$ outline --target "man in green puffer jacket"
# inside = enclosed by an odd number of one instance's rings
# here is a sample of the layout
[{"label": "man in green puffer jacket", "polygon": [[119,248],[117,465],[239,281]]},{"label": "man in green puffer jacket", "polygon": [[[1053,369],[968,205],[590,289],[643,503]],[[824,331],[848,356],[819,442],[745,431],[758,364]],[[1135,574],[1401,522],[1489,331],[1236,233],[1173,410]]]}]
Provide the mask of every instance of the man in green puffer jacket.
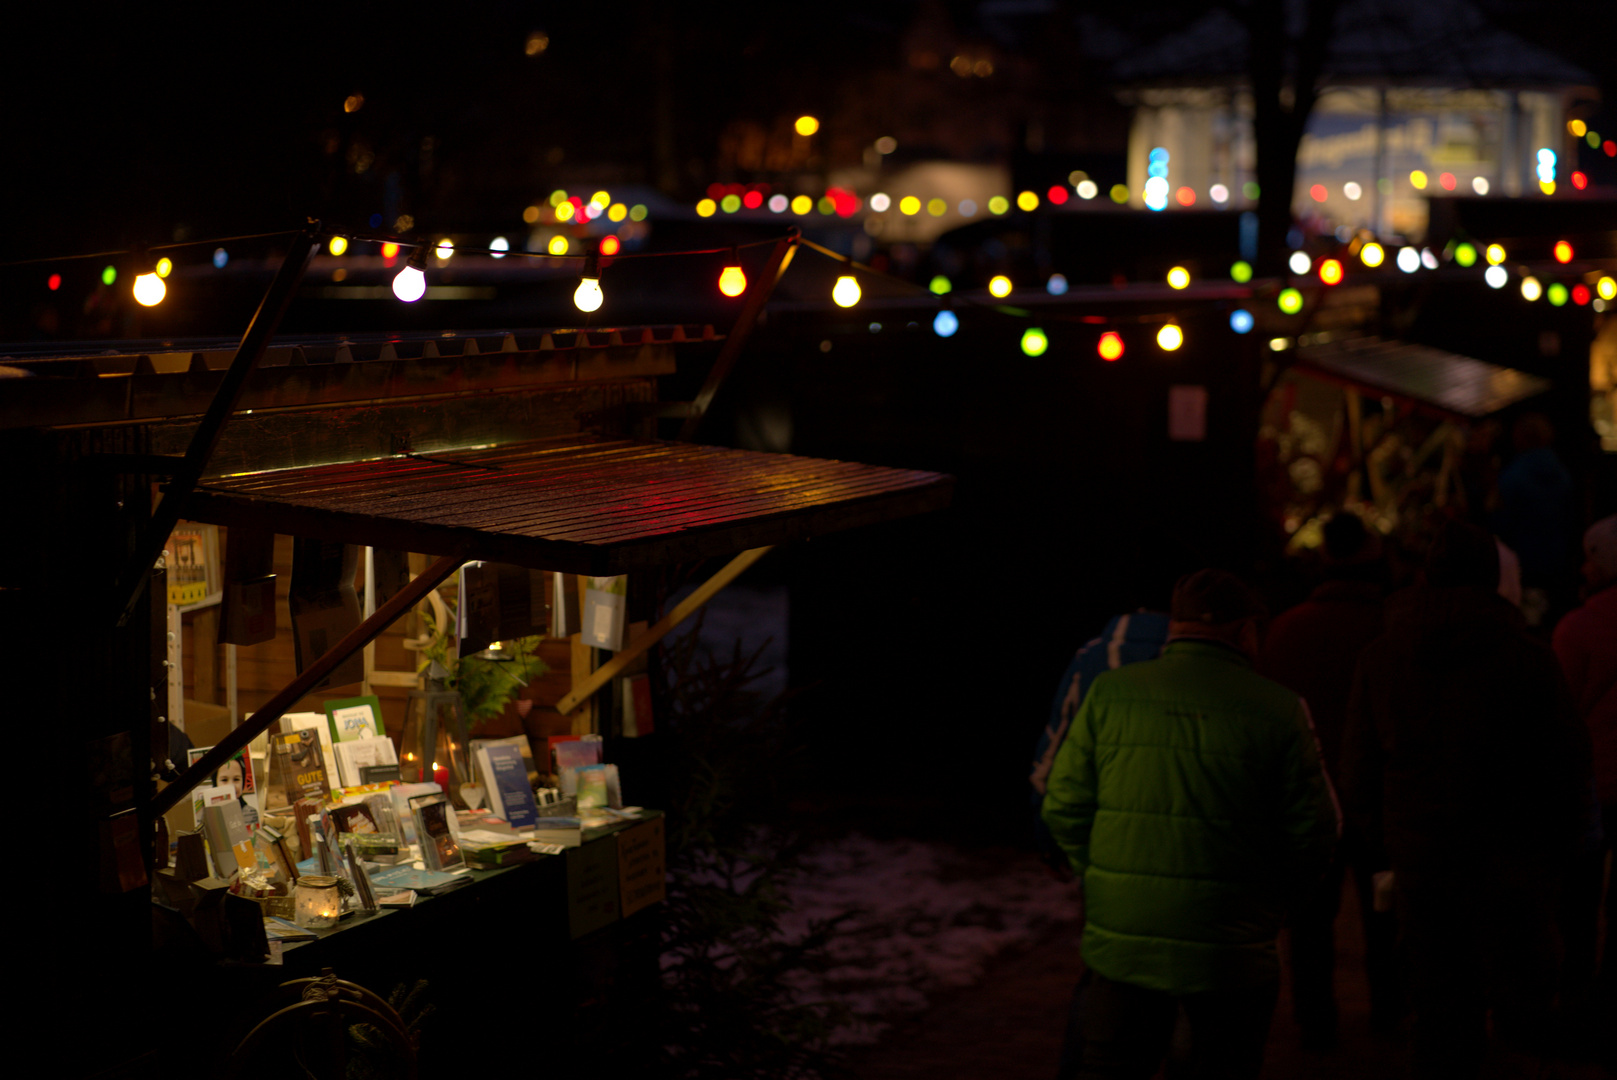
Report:
[{"label": "man in green puffer jacket", "polygon": [[1257,1076],[1279,985],[1278,935],[1289,900],[1327,868],[1339,830],[1339,816],[1304,705],[1296,695],[1253,671],[1262,605],[1238,579],[1220,570],[1203,570],[1182,580],[1175,589],[1168,642],[1161,657],[1102,674],[1075,717],[1049,777],[1042,815],[1084,885],[1085,921],[1082,949],[1087,969],[1076,996],[1060,1075],[1067,1077],[1149,1077],[1162,1062],[1180,1006],[1190,1024],[1196,1075]]}]

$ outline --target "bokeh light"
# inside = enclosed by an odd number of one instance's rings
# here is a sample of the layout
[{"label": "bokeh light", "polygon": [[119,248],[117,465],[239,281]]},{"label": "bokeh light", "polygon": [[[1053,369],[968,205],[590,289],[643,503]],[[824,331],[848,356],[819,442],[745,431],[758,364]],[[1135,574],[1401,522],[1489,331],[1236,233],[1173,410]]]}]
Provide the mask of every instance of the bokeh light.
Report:
[{"label": "bokeh light", "polygon": [[977,203],[973,200],[969,199],[965,199],[960,202],[958,206],[958,210],[961,215],[965,217],[971,217],[975,215],[978,209]]},{"label": "bokeh light", "polygon": [[1237,309],[1230,313],[1229,324],[1234,332],[1240,334],[1249,333],[1254,327],[1255,321],[1251,312],[1245,309]]},{"label": "bokeh light", "polygon": [[[565,222],[571,220],[575,214],[575,206],[570,202],[563,201],[555,206],[555,216],[559,222]],[[698,203],[698,212],[701,213],[701,207],[703,203],[711,204],[713,200],[705,199]]]},{"label": "bokeh light", "polygon": [[1328,191],[1324,185],[1316,183],[1310,187],[1309,192],[1310,196],[1315,201],[1321,203],[1325,202],[1328,197]]},{"label": "bokeh light", "polygon": [[381,254],[385,261],[394,259],[399,255],[400,247],[397,243],[391,242],[384,242],[381,246]]},{"label": "bokeh light", "polygon": [[1008,212],[1010,208],[1010,203],[1008,199],[1003,196],[996,195],[990,198],[987,205],[990,212],[995,215],[1002,215]]},{"label": "bokeh light", "polygon": [[332,236],[329,242],[328,248],[331,255],[336,256],[340,256],[344,254],[348,247],[348,242],[346,237],[340,236]]},{"label": "bokeh light", "polygon": [[1344,195],[1351,201],[1356,201],[1360,199],[1363,193],[1361,185],[1353,181],[1349,181],[1344,184]]},{"label": "bokeh light", "polygon": [[1046,290],[1050,295],[1059,296],[1065,295],[1068,291],[1069,285],[1065,276],[1059,273],[1053,273],[1046,282]]},{"label": "bokeh light", "polygon": [[1570,133],[1575,137],[1581,138],[1586,134],[1587,130],[1586,122],[1580,119],[1574,119],[1567,122],[1567,126]]},{"label": "bokeh light", "polygon": [[57,273],[51,273],[47,279],[47,287],[49,291],[55,291],[59,290],[62,282],[61,275]]},{"label": "bokeh light", "polygon": [[1537,301],[1543,294],[1543,287],[1536,277],[1528,276],[1523,279],[1520,287],[1521,295],[1529,302]]},{"label": "bokeh light", "polygon": [[1468,242],[1462,242],[1454,248],[1453,257],[1456,264],[1462,267],[1467,268],[1474,266],[1478,258],[1478,253],[1474,245]]},{"label": "bokeh light", "polygon": [[172,272],[173,268],[172,260],[167,257],[163,257],[158,259],[153,270],[159,278],[166,278]]},{"label": "bokeh light", "polygon": [[1064,185],[1054,185],[1048,189],[1047,194],[1048,201],[1056,205],[1062,205],[1066,203],[1070,197]]},{"label": "bokeh light", "polygon": [[567,254],[569,249],[569,243],[567,238],[562,235],[557,235],[552,237],[548,243],[547,248],[548,253],[553,256],[562,256]]},{"label": "bokeh light", "polygon": [[1166,279],[1168,284],[1175,290],[1182,290],[1190,284],[1191,276],[1188,270],[1182,266],[1174,266],[1167,274]]},{"label": "bokeh light", "polygon": [[1040,200],[1037,194],[1031,191],[1022,191],[1017,196],[1016,202],[1019,209],[1026,212],[1030,212],[1038,208]]},{"label": "bokeh light", "polygon": [[812,211],[814,203],[812,199],[806,195],[798,195],[791,200],[791,208],[792,212],[800,216],[809,214]]},{"label": "bokeh light", "polygon": [[1568,288],[1560,282],[1553,282],[1546,291],[1546,297],[1553,306],[1560,307],[1568,301]]},{"label": "bokeh light", "polygon": [[1423,190],[1427,187],[1428,181],[1428,176],[1423,170],[1415,170],[1411,172],[1409,177],[1411,185],[1418,190]]},{"label": "bokeh light", "polygon": [[1381,266],[1385,259],[1385,250],[1379,243],[1372,241],[1364,244],[1360,250],[1360,258],[1364,265],[1371,268],[1375,268]]},{"label": "bokeh light", "polygon": [[1508,256],[1506,250],[1503,246],[1497,243],[1490,243],[1485,249],[1484,255],[1486,262],[1490,265],[1498,265],[1504,262]]},{"label": "bokeh light", "polygon": [[932,328],[938,336],[946,338],[953,336],[959,328],[959,319],[952,310],[944,309],[937,312],[932,323]]},{"label": "bokeh light", "polygon": [[1281,311],[1287,314],[1295,314],[1302,310],[1304,303],[1303,296],[1297,289],[1288,287],[1280,292],[1277,298],[1277,304]]},{"label": "bokeh light", "polygon": [[1555,244],[1552,250],[1553,257],[1557,262],[1565,264],[1571,261],[1574,256],[1574,251],[1572,246],[1567,240],[1558,240]]},{"label": "bokeh light", "polygon": [[1174,352],[1182,346],[1185,337],[1181,329],[1177,324],[1169,323],[1161,327],[1156,336],[1157,345],[1165,351]]},{"label": "bokeh light", "polygon": [[806,137],[814,135],[820,129],[820,123],[817,118],[810,115],[799,116],[794,125],[794,129],[798,135]]},{"label": "bokeh light", "polygon": [[1487,285],[1494,289],[1502,288],[1508,281],[1509,273],[1502,265],[1494,265],[1487,268],[1484,275],[1484,279]]},{"label": "bokeh light", "polygon": [[921,207],[921,202],[919,198],[915,196],[906,196],[900,199],[899,206],[900,213],[906,216],[913,216],[919,214]]},{"label": "bokeh light", "polygon": [[1228,202],[1230,195],[1228,187],[1221,183],[1214,183],[1209,190],[1209,196],[1216,203],[1221,205]]},{"label": "bokeh light", "polygon": [[1300,275],[1308,273],[1312,265],[1312,261],[1306,252],[1299,250],[1293,252],[1288,260],[1288,266],[1294,274]]},{"label": "bokeh light", "polygon": [[621,248],[621,243],[619,237],[614,234],[608,234],[601,239],[599,246],[599,253],[606,256],[613,256],[618,254]]},{"label": "bokeh light", "polygon": [[928,201],[927,206],[927,211],[930,216],[937,217],[943,216],[948,211],[948,206],[947,201],[941,198],[933,198]]},{"label": "bokeh light", "polygon": [[630,207],[629,216],[631,221],[638,222],[645,220],[648,215],[648,208],[643,204],[636,204]]},{"label": "bokeh light", "polygon": [[1587,286],[1581,283],[1573,285],[1571,292],[1571,298],[1574,303],[1579,306],[1585,306],[1591,301],[1591,293]]},{"label": "bokeh light", "polygon": [[1343,280],[1344,273],[1343,264],[1339,260],[1328,258],[1321,261],[1318,268],[1318,276],[1324,285],[1333,286],[1338,284]]},{"label": "bokeh light", "polygon": [[783,213],[790,207],[790,201],[786,195],[778,193],[771,196],[768,201],[767,205],[770,211],[776,213]]},{"label": "bokeh light", "polygon": [[940,274],[933,277],[929,283],[929,291],[937,295],[945,295],[952,291],[952,283],[948,277]]},{"label": "bokeh light", "polygon": [[1003,275],[995,275],[988,284],[988,290],[994,297],[1003,299],[1011,293],[1013,287],[1010,279]]},{"label": "bokeh light", "polygon": [[227,265],[229,259],[228,252],[223,247],[215,248],[212,258],[213,265],[220,270]]},{"label": "bokeh light", "polygon": [[1123,339],[1120,334],[1114,331],[1108,331],[1102,334],[1097,345],[1097,352],[1102,359],[1109,362],[1115,361],[1123,355],[1125,350]]},{"label": "bokeh light", "polygon": [[742,204],[740,196],[732,193],[725,195],[720,201],[720,207],[726,213],[734,213],[741,209]]},{"label": "bokeh light", "polygon": [[717,209],[717,205],[714,199],[708,198],[702,198],[696,205],[695,209],[698,216],[705,218],[713,216]]},{"label": "bokeh light", "polygon": [[1129,188],[1125,185],[1120,183],[1112,186],[1109,194],[1113,202],[1120,205],[1128,202],[1130,195]]},{"label": "bokeh light", "polygon": [[628,214],[628,207],[621,203],[615,203],[610,205],[606,213],[608,218],[611,222],[618,223],[624,221]]},{"label": "bokeh light", "polygon": [[1440,185],[1446,190],[1451,191],[1455,189],[1457,182],[1456,177],[1451,173],[1445,172],[1440,174],[1439,181]]},{"label": "bokeh light", "polygon": [[1175,191],[1175,201],[1180,205],[1186,207],[1193,206],[1196,200],[1196,195],[1193,189],[1187,186],[1182,186]]},{"label": "bokeh light", "polygon": [[505,257],[505,253],[509,251],[510,247],[508,239],[503,236],[496,236],[490,242],[490,257],[496,259],[501,259]]},{"label": "bokeh light", "polygon": [[1419,253],[1414,247],[1406,246],[1400,249],[1396,258],[1396,264],[1398,269],[1406,273],[1414,273],[1420,268],[1421,262]]},{"label": "bokeh light", "polygon": [[1093,180],[1084,179],[1077,184],[1075,189],[1078,196],[1086,201],[1095,198],[1098,193],[1098,187]]},{"label": "bokeh light", "polygon": [[848,308],[856,305],[863,294],[856,279],[850,275],[843,275],[838,277],[832,291],[832,298],[837,305],[844,308]]},{"label": "bokeh light", "polygon": [[888,210],[891,204],[891,199],[886,193],[878,192],[871,196],[869,202],[870,209],[875,212],[884,212]]},{"label": "bokeh light", "polygon": [[747,281],[744,271],[739,265],[731,264],[724,267],[718,280],[718,285],[722,294],[728,297],[739,297],[746,289]]},{"label": "bokeh light", "polygon": [[114,284],[117,276],[116,270],[112,265],[107,265],[101,273],[101,280],[103,285],[110,286]]},{"label": "bokeh light", "polygon": [[1473,191],[1480,196],[1484,196],[1488,194],[1490,189],[1490,183],[1486,177],[1478,176],[1472,179],[1471,183]]},{"label": "bokeh light", "polygon": [[1245,198],[1249,200],[1256,200],[1260,197],[1261,189],[1259,184],[1254,181],[1247,181],[1242,186],[1242,191]]},{"label": "bokeh light", "polygon": [[1596,292],[1600,298],[1608,301],[1617,299],[1617,280],[1610,276],[1603,276],[1596,282]]},{"label": "bokeh light", "polygon": [[522,216],[523,222],[530,225],[535,224],[539,221],[541,215],[541,211],[539,207],[535,205],[530,205],[523,209]]},{"label": "bokeh light", "polygon": [[1582,191],[1588,187],[1588,176],[1580,170],[1572,173],[1569,178],[1574,189]]},{"label": "bokeh light", "polygon": [[436,258],[441,261],[447,261],[454,255],[454,245],[452,239],[444,238],[439,241],[434,253]]},{"label": "bokeh light", "polygon": [[1237,283],[1244,284],[1250,282],[1253,276],[1253,268],[1246,260],[1240,260],[1231,265],[1230,278]]},{"label": "bokeh light", "polygon": [[1049,343],[1046,334],[1041,328],[1031,327],[1024,331],[1021,340],[1021,348],[1024,354],[1030,357],[1037,357],[1042,355],[1047,351]]}]

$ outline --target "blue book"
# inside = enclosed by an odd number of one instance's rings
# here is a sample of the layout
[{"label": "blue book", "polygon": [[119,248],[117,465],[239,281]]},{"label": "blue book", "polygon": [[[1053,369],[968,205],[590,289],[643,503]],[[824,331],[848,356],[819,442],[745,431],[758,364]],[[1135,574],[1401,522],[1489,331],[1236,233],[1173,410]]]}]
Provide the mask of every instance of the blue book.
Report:
[{"label": "blue book", "polygon": [[406,864],[371,874],[372,887],[379,894],[408,889],[420,893],[435,894],[468,883],[472,880],[470,873],[456,873],[428,870],[418,870]]},{"label": "blue book", "polygon": [[534,793],[528,782],[527,770],[519,748],[511,745],[494,744],[480,747],[477,753],[490,811],[505,821],[515,830],[524,831],[535,827],[539,821],[539,813]]}]

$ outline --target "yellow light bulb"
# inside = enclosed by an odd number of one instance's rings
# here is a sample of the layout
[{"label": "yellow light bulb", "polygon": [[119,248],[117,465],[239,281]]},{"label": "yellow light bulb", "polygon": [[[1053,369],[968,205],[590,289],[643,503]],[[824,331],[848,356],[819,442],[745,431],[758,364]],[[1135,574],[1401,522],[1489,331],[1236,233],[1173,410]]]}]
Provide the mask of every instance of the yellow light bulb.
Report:
[{"label": "yellow light bulb", "polygon": [[1607,276],[1603,276],[1597,282],[1596,291],[1600,298],[1609,301],[1617,298],[1617,279]]},{"label": "yellow light bulb", "polygon": [[334,236],[330,239],[329,246],[329,251],[334,256],[342,256],[346,251],[348,246],[348,242],[346,238],[341,236]]},{"label": "yellow light bulb", "polygon": [[136,301],[144,306],[150,307],[162,302],[166,295],[166,286],[156,273],[147,273],[136,277],[133,284],[133,294]]},{"label": "yellow light bulb", "polygon": [[1023,191],[1017,195],[1016,201],[1018,208],[1026,212],[1030,212],[1036,209],[1039,205],[1039,198],[1036,193],[1029,191]]},{"label": "yellow light bulb", "polygon": [[173,264],[169,258],[163,257],[158,260],[155,266],[155,273],[160,278],[166,278],[172,272]]},{"label": "yellow light bulb", "polygon": [[914,196],[905,196],[900,200],[899,207],[901,213],[907,216],[913,216],[919,213],[921,206],[920,200]]},{"label": "yellow light bulb", "polygon": [[568,240],[565,236],[557,235],[552,237],[547,246],[548,253],[555,256],[559,256],[567,254],[569,246]]},{"label": "yellow light bulb", "polygon": [[1385,250],[1380,244],[1372,241],[1365,244],[1360,250],[1361,261],[1368,267],[1374,268],[1380,266],[1385,260]]},{"label": "yellow light bulb", "polygon": [[832,291],[832,298],[837,305],[844,308],[852,307],[860,300],[862,292],[856,279],[850,275],[840,275],[837,280]]},{"label": "yellow light bulb", "polygon": [[1410,173],[1410,183],[1418,190],[1424,190],[1428,182],[1428,176],[1423,170],[1415,170]]},{"label": "yellow light bulb", "polygon": [[1175,266],[1167,273],[1167,282],[1173,289],[1180,290],[1185,288],[1189,285],[1191,278],[1189,271],[1181,266]]},{"label": "yellow light bulb", "polygon": [[720,291],[727,297],[738,297],[745,291],[747,280],[743,270],[739,265],[727,265],[722,271],[718,282]]},{"label": "yellow light bulb", "polygon": [[587,313],[596,311],[602,304],[604,297],[598,278],[583,277],[575,291],[574,298],[575,305],[582,311]]},{"label": "yellow light bulb", "polygon": [[607,212],[608,219],[615,223],[623,221],[628,215],[628,207],[620,203],[616,203],[611,205]]},{"label": "yellow light bulb", "polygon": [[561,202],[555,208],[555,214],[558,221],[564,222],[570,220],[574,216],[575,212],[572,202]]},{"label": "yellow light bulb", "polygon": [[820,123],[816,117],[805,115],[798,118],[793,126],[798,135],[806,137],[814,135],[819,129]]},{"label": "yellow light bulb", "polygon": [[1175,324],[1169,323],[1159,329],[1156,339],[1159,347],[1170,352],[1179,349],[1183,343],[1183,333],[1180,327]]},{"label": "yellow light bulb", "polygon": [[1523,279],[1520,287],[1523,298],[1530,302],[1536,302],[1543,295],[1543,289],[1541,284],[1535,277],[1529,276]]},{"label": "yellow light bulb", "polygon": [[595,192],[590,199],[590,204],[602,208],[609,206],[611,201],[609,193],[603,190]]},{"label": "yellow light bulb", "polygon": [[1485,250],[1485,258],[1489,265],[1499,265],[1505,261],[1507,257],[1506,250],[1499,244],[1495,243],[1487,246]]},{"label": "yellow light bulb", "polygon": [[452,240],[445,238],[440,241],[435,250],[435,257],[441,261],[448,261],[452,256],[454,252],[454,245]]},{"label": "yellow light bulb", "polygon": [[1003,275],[996,275],[990,281],[988,287],[989,292],[996,298],[1004,298],[1011,293],[1013,286],[1009,278]]},{"label": "yellow light bulb", "polygon": [[790,206],[792,213],[802,216],[810,213],[813,208],[813,201],[808,195],[798,195],[792,199]]}]

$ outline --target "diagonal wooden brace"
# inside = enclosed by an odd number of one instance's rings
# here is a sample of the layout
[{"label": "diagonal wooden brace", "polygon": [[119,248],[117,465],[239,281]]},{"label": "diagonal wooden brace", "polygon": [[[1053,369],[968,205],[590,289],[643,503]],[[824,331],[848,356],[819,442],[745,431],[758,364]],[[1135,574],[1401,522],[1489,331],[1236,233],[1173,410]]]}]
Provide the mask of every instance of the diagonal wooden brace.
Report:
[{"label": "diagonal wooden brace", "polygon": [[766,546],[747,550],[736,556],[724,567],[639,637],[580,682],[557,703],[557,711],[565,715],[587,700],[638,657],[660,641],[665,635],[707,603],[715,595],[772,548]]},{"label": "diagonal wooden brace", "polygon": [[145,816],[149,822],[176,804],[217,769],[264,731],[346,659],[374,639],[459,568],[465,557],[463,553],[453,553],[437,560],[372,615],[363,621],[236,728],[146,805]]}]

